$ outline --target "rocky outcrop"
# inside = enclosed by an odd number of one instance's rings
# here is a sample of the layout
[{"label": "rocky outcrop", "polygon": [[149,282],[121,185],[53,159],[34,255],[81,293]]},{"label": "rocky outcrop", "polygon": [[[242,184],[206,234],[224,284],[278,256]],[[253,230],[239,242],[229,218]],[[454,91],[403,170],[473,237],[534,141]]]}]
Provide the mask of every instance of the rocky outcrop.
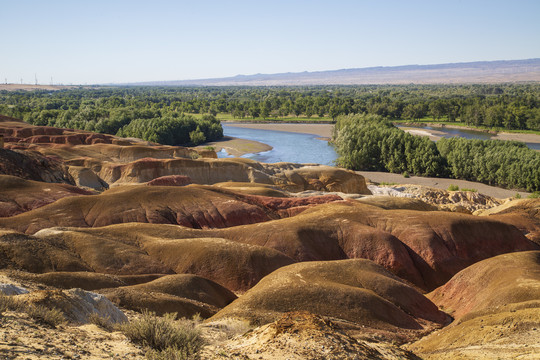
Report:
[{"label": "rocky outcrop", "polygon": [[22,287],[12,284],[0,284],[0,294],[11,296],[9,295],[17,295],[29,293],[30,292],[26,289]]},{"label": "rocky outcrop", "polygon": [[44,156],[38,153],[26,151],[14,151],[7,149],[0,149],[0,175],[10,175],[19,177],[24,179],[54,183],[65,183],[75,185],[74,181],[67,171],[67,167],[59,160],[54,158]]},{"label": "rocky outcrop", "polygon": [[399,185],[383,186],[369,185],[368,187],[373,194],[404,198],[412,198],[421,200],[426,203],[436,207],[440,210],[470,214],[476,211],[488,209],[500,205],[503,201],[474,191],[450,191],[418,185]]},{"label": "rocky outcrop", "polygon": [[358,340],[345,333],[337,324],[320,316],[301,311],[286,313],[275,322],[262,326],[234,339],[223,346],[212,346],[205,349],[199,355],[201,359],[240,358],[248,359],[261,357],[263,353],[266,358],[277,359],[327,359],[331,360],[344,359],[372,359],[389,360],[406,359],[417,360],[418,358],[412,353],[405,351],[394,345],[382,342],[370,342],[363,340]]},{"label": "rocky outcrop", "polygon": [[78,289],[71,289],[69,290],[49,290],[37,291],[22,295],[17,296],[17,300],[32,305],[40,305],[48,308],[60,310],[69,321],[79,324],[84,324],[89,322],[90,315],[94,314],[107,319],[112,323],[122,323],[127,321],[127,317],[103,295]]},{"label": "rocky outcrop", "polygon": [[289,163],[263,164],[251,160],[238,158],[234,159],[165,159],[146,158],[125,164],[102,163],[104,164],[87,163],[83,166],[92,168],[98,176],[109,184],[142,183],[147,182],[159,177],[173,175],[182,175],[190,177],[195,184],[212,184],[230,181],[235,182],[248,182],[275,185],[287,191],[296,192],[308,190],[336,191],[345,193],[370,194],[365,184],[365,179],[360,175],[348,170],[325,166],[307,166]]}]

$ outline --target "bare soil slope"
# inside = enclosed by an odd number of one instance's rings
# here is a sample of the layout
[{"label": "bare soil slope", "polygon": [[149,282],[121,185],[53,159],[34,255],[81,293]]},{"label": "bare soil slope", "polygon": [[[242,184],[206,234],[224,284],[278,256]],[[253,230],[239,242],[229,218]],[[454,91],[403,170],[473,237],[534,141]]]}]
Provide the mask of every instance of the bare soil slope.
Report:
[{"label": "bare soil slope", "polygon": [[368,260],[357,259],[326,262],[306,262],[290,265],[279,269],[264,278],[241,297],[217,313],[212,319],[232,317],[249,319],[252,323],[263,324],[275,321],[284,313],[291,311],[304,310],[318,315],[340,319],[369,328],[390,331],[418,332],[444,324],[447,316],[438,310],[436,306],[415,289],[405,283],[380,266]]}]

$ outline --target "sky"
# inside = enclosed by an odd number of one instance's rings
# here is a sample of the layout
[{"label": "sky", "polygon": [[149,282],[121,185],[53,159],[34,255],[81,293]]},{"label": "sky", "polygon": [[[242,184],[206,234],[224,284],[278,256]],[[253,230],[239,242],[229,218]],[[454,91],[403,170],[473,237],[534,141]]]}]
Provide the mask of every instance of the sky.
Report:
[{"label": "sky", "polygon": [[40,84],[70,84],[93,84],[195,79],[234,76],[239,74],[274,73],[333,70],[349,68],[540,58],[540,0],[443,0],[335,0],[329,1],[309,0],[216,0],[178,1],[166,0],[0,0],[0,83],[34,83],[36,76]]}]

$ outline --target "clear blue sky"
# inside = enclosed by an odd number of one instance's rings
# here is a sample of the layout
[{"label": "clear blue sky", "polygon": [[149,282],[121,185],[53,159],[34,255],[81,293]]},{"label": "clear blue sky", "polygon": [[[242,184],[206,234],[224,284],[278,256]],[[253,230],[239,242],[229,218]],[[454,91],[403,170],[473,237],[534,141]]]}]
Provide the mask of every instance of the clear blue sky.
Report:
[{"label": "clear blue sky", "polygon": [[0,0],[0,81],[33,83],[35,73],[40,83],[48,84],[52,75],[54,83],[94,84],[99,83],[189,79],[232,76],[242,74],[312,71],[378,66],[540,58],[540,0],[449,0],[445,1],[389,0],[326,1],[290,0],[259,1],[255,0],[191,1],[155,0],[150,1],[126,0]]}]

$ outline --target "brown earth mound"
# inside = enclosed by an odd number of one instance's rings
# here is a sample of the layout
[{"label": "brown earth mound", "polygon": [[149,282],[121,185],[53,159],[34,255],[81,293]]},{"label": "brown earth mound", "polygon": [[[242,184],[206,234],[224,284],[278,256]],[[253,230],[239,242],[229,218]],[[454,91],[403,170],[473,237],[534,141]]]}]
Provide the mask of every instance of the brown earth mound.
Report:
[{"label": "brown earth mound", "polygon": [[43,273],[57,271],[94,271],[103,273],[132,275],[137,274],[169,274],[174,272],[158,261],[151,258],[143,251],[137,247],[97,236],[91,236],[74,232],[62,232],[62,236],[57,236],[54,231],[45,230],[39,238],[17,233],[5,233],[0,235],[0,268],[26,271],[34,273]]},{"label": "brown earth mound", "polygon": [[24,179],[47,182],[54,183],[65,183],[75,185],[74,181],[67,171],[67,167],[60,161],[51,157],[47,157],[35,152],[27,151],[14,151],[0,148],[0,174],[16,176]]},{"label": "brown earth mound", "polygon": [[274,249],[253,245],[243,244],[228,240],[216,238],[175,239],[166,240],[150,238],[146,239],[140,239],[141,247],[147,254],[173,269],[177,273],[187,273],[196,274],[210,279],[231,290],[241,292],[245,291],[253,286],[262,278],[280,267],[294,263],[292,259]]},{"label": "brown earth mound", "polygon": [[366,258],[381,264],[397,275],[425,289],[433,289],[443,284],[457,272],[478,261],[503,253],[526,250],[534,250],[539,247],[525,238],[515,227],[487,218],[481,218],[469,215],[440,212],[425,212],[405,210],[387,210],[351,201],[326,204],[311,208],[297,216],[252,226],[236,227],[224,230],[206,232],[204,236],[216,236],[242,242],[274,248],[297,261],[328,260],[351,258]]},{"label": "brown earth mound", "polygon": [[502,205],[483,212],[479,215],[485,216],[489,216],[502,222],[514,225],[523,232],[526,237],[540,246],[540,199],[523,199],[521,200],[514,200]]},{"label": "brown earth mound", "polygon": [[[231,291],[208,279],[199,276],[188,274],[175,274],[173,275],[167,275],[146,283],[136,285],[121,287],[118,289],[130,290],[143,293],[160,293],[194,300],[208,304],[218,308],[221,308],[229,304],[237,298]],[[114,290],[103,290],[102,292],[106,293]]]},{"label": "brown earth mound", "polygon": [[380,266],[368,260],[357,259],[325,262],[303,262],[280,268],[264,278],[256,285],[242,296],[216,314],[213,318],[215,320],[228,317],[249,319],[252,323],[263,324],[277,320],[285,312],[302,310],[323,316],[335,318],[370,328],[389,331],[406,330],[413,332],[431,328],[444,324],[447,316],[438,310],[436,306],[420,293]]},{"label": "brown earth mound", "polygon": [[457,319],[449,326],[428,336],[413,344],[409,348],[426,359],[495,359],[499,358],[512,359],[537,359],[540,354],[540,289],[540,251],[514,253],[502,255],[479,262],[458,273],[446,284],[428,295],[434,302],[446,311],[450,311]]},{"label": "brown earth mound", "polygon": [[[125,279],[128,274],[179,273],[190,273],[208,278],[234,291],[242,292],[250,288],[263,277],[279,267],[293,263],[292,259],[273,249],[254,245],[243,244],[228,240],[215,238],[177,239],[165,239],[151,235],[147,236],[139,233],[130,226],[136,224],[127,224],[122,236],[117,236],[108,232],[108,228],[92,230],[74,229],[56,229],[39,231],[35,237],[26,236],[27,238],[43,245],[53,243],[58,246],[54,249],[64,255],[77,255],[81,265],[98,272],[110,274],[124,274],[109,285],[115,288],[118,281],[136,281],[136,279]],[[67,287],[58,283],[72,284],[77,281],[81,281],[80,288],[93,289],[81,275],[71,275],[49,274],[50,281],[56,283],[58,287]],[[36,258],[36,263],[40,262],[40,254],[27,254],[28,261],[23,264],[6,264],[6,267],[34,272],[50,271],[50,267],[41,267],[31,266],[32,255]],[[97,283],[113,280],[97,275],[87,275]],[[169,235],[174,235],[176,227],[167,227],[162,229]],[[67,265],[55,263],[61,271]]]},{"label": "brown earth mound", "polygon": [[430,211],[435,211],[440,210],[435,206],[427,203],[419,199],[402,197],[382,196],[370,196],[362,198],[356,200],[359,202],[375,206],[387,210],[407,210]]},{"label": "brown earth mound", "polygon": [[540,300],[540,251],[528,251],[501,255],[478,262],[457,273],[451,280],[428,295],[433,302],[457,319],[461,318],[470,313],[492,309],[509,304],[536,300]]},{"label": "brown earth mound", "polygon": [[62,242],[54,241],[39,241],[34,237],[17,233],[8,233],[0,233],[0,268],[20,270],[37,273],[56,271],[93,271],[90,267],[81,260],[78,254],[67,249]]},{"label": "brown earth mound", "polygon": [[26,180],[19,177],[4,175],[0,175],[0,217],[9,217],[21,213],[52,203],[61,198],[80,195],[90,195],[94,193],[76,187],[71,185],[64,184],[48,183]]},{"label": "brown earth mound", "polygon": [[[21,232],[34,233],[42,229],[58,226],[97,227],[120,223],[135,222],[144,222],[181,225],[196,228],[220,228],[267,221],[273,219],[293,215],[305,209],[309,205],[341,200],[341,198],[333,195],[295,199],[260,197],[249,195],[240,195],[224,190],[208,187],[192,185],[186,187],[138,186],[117,187],[95,196],[72,197],[59,200],[54,203],[17,216],[0,220],[0,227],[10,228]],[[296,207],[297,211],[288,211]]]},{"label": "brown earth mound", "polygon": [[236,297],[232,292],[212,281],[195,275],[179,274],[181,275],[169,275],[144,284],[103,290],[99,291],[112,301],[120,306],[136,311],[149,310],[158,314],[177,313],[177,317],[191,317],[196,314],[200,314],[203,318],[208,318],[214,314],[221,308],[233,301]]},{"label": "brown earth mound", "polygon": [[188,185],[192,183],[191,179],[187,176],[179,175],[171,175],[169,176],[159,177],[148,182],[147,185],[152,186],[183,186]]},{"label": "brown earth mound", "polygon": [[91,272],[66,272],[60,271],[37,274],[20,271],[8,271],[1,272],[11,279],[16,279],[20,281],[35,283],[44,285],[60,289],[80,288],[89,291],[107,288],[112,288],[124,286],[135,285],[152,281],[165,275],[162,274],[128,275],[114,275]]},{"label": "brown earth mound", "polygon": [[297,360],[308,359],[329,359],[333,360],[358,359],[419,359],[411,353],[389,344],[379,343],[372,343],[356,340],[342,331],[332,322],[319,316],[299,311],[284,314],[281,318],[271,324],[265,325],[229,342],[223,346],[206,348],[200,356],[201,359],[239,358],[244,359],[293,359]]},{"label": "brown earth mound", "polygon": [[[143,247],[144,251],[152,254],[171,267],[173,260],[163,256],[176,245],[167,245],[166,239],[174,239],[179,244],[187,244],[177,239],[204,238],[219,238],[241,243],[260,246],[276,250],[295,261],[332,260],[352,258],[364,258],[372,260],[388,269],[398,276],[426,290],[432,290],[442,285],[458,272],[476,262],[499,254],[527,250],[536,250],[538,246],[526,238],[515,227],[489,218],[443,212],[425,212],[406,210],[386,210],[353,201],[342,201],[313,207],[294,217],[251,225],[236,226],[224,229],[212,229],[200,230],[177,226],[130,223],[89,230],[71,228],[68,233],[90,234],[100,239],[132,246],[136,248]],[[204,263],[215,256],[201,256],[207,251],[201,244],[199,255],[192,258]],[[226,286],[234,286],[215,275],[203,274]],[[89,246],[95,240],[88,240]],[[156,240],[165,240],[162,244]],[[230,255],[238,250],[231,250]]]},{"label": "brown earth mound", "polygon": [[254,195],[266,196],[275,197],[288,197],[289,195],[284,191],[273,185],[254,183],[239,182],[235,182],[229,181],[230,182],[225,182],[213,184],[214,186],[230,190],[239,193]]}]

